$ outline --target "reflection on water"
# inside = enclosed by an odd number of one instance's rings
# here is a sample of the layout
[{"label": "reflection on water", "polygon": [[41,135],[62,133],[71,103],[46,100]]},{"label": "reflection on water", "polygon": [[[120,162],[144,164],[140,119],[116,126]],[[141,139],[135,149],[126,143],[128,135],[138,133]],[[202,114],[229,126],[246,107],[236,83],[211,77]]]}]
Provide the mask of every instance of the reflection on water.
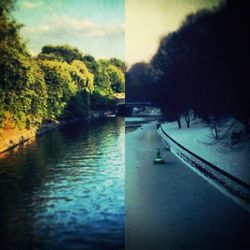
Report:
[{"label": "reflection on water", "polygon": [[0,249],[124,249],[124,243],[124,140],[124,119],[111,119],[87,124],[72,124],[49,133],[39,138],[33,143],[29,145],[24,145],[16,152],[9,151],[6,157],[0,159]]}]

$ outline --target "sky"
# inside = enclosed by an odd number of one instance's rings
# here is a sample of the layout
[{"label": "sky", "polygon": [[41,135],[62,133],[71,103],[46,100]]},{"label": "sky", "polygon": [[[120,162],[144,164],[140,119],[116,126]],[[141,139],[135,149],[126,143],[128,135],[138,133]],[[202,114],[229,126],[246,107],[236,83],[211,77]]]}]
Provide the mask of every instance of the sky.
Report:
[{"label": "sky", "polygon": [[195,12],[203,8],[211,8],[217,5],[224,0],[52,0],[17,0],[16,9],[13,14],[16,19],[24,25],[21,32],[32,54],[38,54],[44,45],[59,45],[68,44],[78,48],[84,53],[92,55],[97,58],[107,58],[116,57],[126,61],[127,65],[130,66],[134,63],[143,61],[148,62],[157,50],[161,38],[179,27],[187,15]]},{"label": "sky", "polygon": [[159,43],[161,38],[171,32],[176,31],[187,15],[196,12],[201,9],[206,8],[212,8],[223,0],[125,0],[125,59],[129,67],[135,62],[148,62],[158,49]]},{"label": "sky", "polygon": [[21,34],[28,43],[28,47],[33,55],[40,52],[42,47],[49,44],[54,45],[59,45],[68,44],[77,48],[84,53],[93,55],[97,58],[107,58],[116,57],[124,60],[124,17],[125,13],[124,8],[124,0],[17,0],[16,8],[12,16],[25,26],[21,30]]}]

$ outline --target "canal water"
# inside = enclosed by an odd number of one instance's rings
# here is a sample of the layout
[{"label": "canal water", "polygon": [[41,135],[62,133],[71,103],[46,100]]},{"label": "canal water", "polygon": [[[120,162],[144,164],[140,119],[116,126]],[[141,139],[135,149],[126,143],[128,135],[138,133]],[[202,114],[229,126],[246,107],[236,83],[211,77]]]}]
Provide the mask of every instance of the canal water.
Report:
[{"label": "canal water", "polygon": [[125,183],[124,126],[124,118],[111,118],[105,120],[86,123],[75,123],[62,127],[42,136],[0,156],[0,249],[61,249],[124,249],[124,208],[125,200],[124,187]]}]

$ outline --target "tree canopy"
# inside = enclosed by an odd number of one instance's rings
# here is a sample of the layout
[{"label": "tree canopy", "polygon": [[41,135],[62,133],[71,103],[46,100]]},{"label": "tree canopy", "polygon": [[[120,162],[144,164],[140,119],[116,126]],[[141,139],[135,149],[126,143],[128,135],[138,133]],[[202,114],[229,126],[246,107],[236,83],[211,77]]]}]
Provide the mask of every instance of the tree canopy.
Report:
[{"label": "tree canopy", "polygon": [[18,127],[22,128],[38,125],[47,119],[68,119],[86,116],[89,109],[93,108],[106,107],[114,97],[114,93],[125,92],[125,80],[124,75],[125,63],[120,60],[115,58],[109,59],[96,60],[92,55],[84,54],[77,49],[68,45],[47,45],[43,47],[41,52],[36,58],[32,58],[20,34],[20,29],[22,25],[18,24],[11,16],[10,12],[14,7],[14,1],[10,0],[5,0],[0,2],[0,94],[0,127],[5,128],[11,128]]},{"label": "tree canopy", "polygon": [[165,109],[171,112],[173,116],[177,117],[191,109],[206,121],[212,116],[227,115],[233,114],[248,127],[250,115],[250,105],[248,99],[247,82],[249,82],[249,76],[247,72],[248,61],[247,56],[249,52],[248,16],[245,6],[238,4],[233,1],[229,0],[213,10],[202,10],[197,13],[189,15],[178,30],[169,34],[162,38],[158,49],[150,63],[154,86],[151,91],[154,93],[154,100]]},{"label": "tree canopy", "polygon": [[44,59],[52,59],[61,61],[65,61],[68,63],[70,63],[75,60],[81,60],[82,58],[82,53],[76,48],[74,48],[68,45],[58,46],[47,45],[42,48],[42,52],[39,54],[39,58]]},{"label": "tree canopy", "polygon": [[149,64],[145,63],[135,63],[129,70],[126,75],[126,100],[129,101],[151,101],[152,99],[152,95],[151,89],[152,91],[152,87],[151,85],[153,80],[152,77],[151,67]]}]

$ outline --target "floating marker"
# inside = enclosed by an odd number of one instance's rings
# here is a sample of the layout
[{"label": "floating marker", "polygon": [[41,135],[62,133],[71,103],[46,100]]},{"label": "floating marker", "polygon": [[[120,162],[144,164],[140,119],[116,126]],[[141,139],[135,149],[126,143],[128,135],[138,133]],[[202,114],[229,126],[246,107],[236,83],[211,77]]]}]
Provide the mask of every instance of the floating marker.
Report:
[{"label": "floating marker", "polygon": [[161,156],[160,151],[160,149],[158,149],[157,152],[156,159],[155,157],[154,164],[161,164],[165,163]]}]

